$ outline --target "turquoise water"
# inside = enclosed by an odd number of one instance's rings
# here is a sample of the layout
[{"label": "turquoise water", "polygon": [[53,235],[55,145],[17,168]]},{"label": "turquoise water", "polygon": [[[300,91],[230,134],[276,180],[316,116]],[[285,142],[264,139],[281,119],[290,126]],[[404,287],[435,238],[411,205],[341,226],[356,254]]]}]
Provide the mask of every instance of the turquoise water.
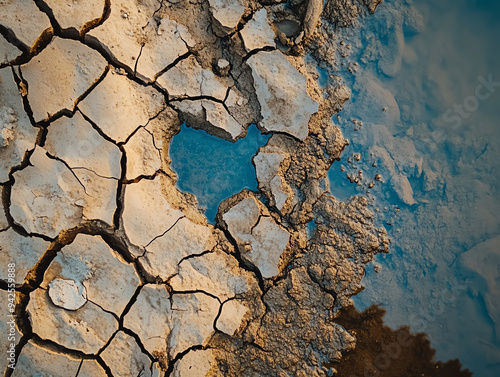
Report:
[{"label": "turquoise water", "polygon": [[[369,192],[378,223],[385,226],[392,240],[391,254],[376,257],[382,269],[378,274],[369,266],[364,280],[365,290],[354,298],[355,304],[361,310],[372,304],[379,304],[387,310],[386,323],[394,328],[408,324],[413,332],[423,331],[429,335],[438,360],[458,359],[478,377],[496,377],[500,375],[500,140],[500,52],[498,48],[500,5],[499,1],[439,1],[421,0],[412,4],[406,1],[385,1],[361,29],[346,33],[345,40],[351,44],[353,53],[346,60],[346,66],[357,62],[357,71],[353,76],[345,70],[338,72],[353,90],[353,97],[335,120],[351,143],[346,149],[340,163],[335,163],[329,173],[332,194],[342,199],[355,194],[366,194],[366,183],[378,173],[383,177]],[[346,173],[354,173],[363,170],[365,185],[358,186],[346,179]],[[352,157],[360,153],[360,162]],[[347,171],[340,171],[341,163]]]},{"label": "turquoise water", "polygon": [[246,188],[257,191],[257,185],[255,169],[251,162],[251,158],[256,154],[259,147],[265,145],[270,136],[261,134],[255,125],[251,125],[245,138],[239,140],[233,143],[210,135],[204,131],[194,129],[182,124],[181,130],[173,139],[170,145],[170,155],[172,162],[172,168],[178,175],[178,186],[182,191],[191,193],[195,195],[201,208],[205,209],[205,214],[209,222],[213,223],[220,203],[225,199]]}]

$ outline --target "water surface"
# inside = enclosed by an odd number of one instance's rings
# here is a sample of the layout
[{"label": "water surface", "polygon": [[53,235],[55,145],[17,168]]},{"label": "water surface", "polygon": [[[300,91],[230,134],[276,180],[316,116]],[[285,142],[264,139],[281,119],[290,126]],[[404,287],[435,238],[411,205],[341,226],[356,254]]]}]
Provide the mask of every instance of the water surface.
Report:
[{"label": "water surface", "polygon": [[[427,332],[440,360],[459,358],[478,377],[496,377],[500,375],[500,303],[500,178],[500,84],[484,85],[485,81],[500,82],[500,54],[498,49],[500,1],[440,1],[420,0],[413,5],[406,1],[385,1],[360,29],[345,33],[345,38],[353,50],[345,65],[358,71],[353,75],[342,69],[339,73],[353,90],[353,97],[335,120],[351,143],[346,149],[340,163],[335,163],[329,173],[332,194],[343,198],[355,194],[366,194],[368,181],[381,173],[382,181],[369,191],[379,224],[385,226],[392,240],[391,254],[376,257],[382,268],[378,274],[369,266],[364,283],[367,289],[353,299],[358,309],[363,310],[373,303],[388,309],[385,320],[392,328],[410,324],[411,330]],[[359,186],[346,180],[346,173],[356,173],[363,170],[364,185]],[[360,153],[360,162],[352,157]],[[340,170],[341,163],[346,169],[345,173]]]},{"label": "water surface", "polygon": [[253,190],[257,189],[255,169],[251,162],[251,158],[256,154],[259,147],[265,145],[270,136],[261,134],[256,125],[251,125],[245,138],[239,140],[233,143],[210,135],[204,131],[191,128],[183,124],[179,133],[173,139],[170,145],[170,155],[172,162],[172,168],[178,175],[178,186],[182,191],[194,194],[198,200],[200,207],[206,209],[205,214],[209,222],[213,223],[220,203],[225,199],[246,188]]}]

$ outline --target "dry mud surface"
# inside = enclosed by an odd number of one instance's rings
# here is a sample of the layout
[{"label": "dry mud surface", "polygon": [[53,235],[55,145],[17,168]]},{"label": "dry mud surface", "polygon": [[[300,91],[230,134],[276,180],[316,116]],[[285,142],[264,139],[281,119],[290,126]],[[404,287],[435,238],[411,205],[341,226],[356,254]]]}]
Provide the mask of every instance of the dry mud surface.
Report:
[{"label": "dry mud surface", "polygon": [[[334,76],[332,56],[346,47],[334,39],[335,28],[348,26],[360,16],[374,12],[379,0],[329,1],[324,10],[320,0],[292,0],[288,5],[276,1],[228,0],[171,1],[147,0],[34,0],[1,0],[0,5],[0,224],[2,329],[1,350],[14,358],[1,357],[0,366],[7,376],[332,376],[343,353],[355,347],[357,337],[337,320],[340,310],[352,304],[350,297],[360,291],[364,268],[376,253],[388,251],[386,231],[376,227],[366,199],[359,196],[342,203],[328,194],[327,171],[348,143],[331,119],[349,97],[350,90]],[[208,224],[193,195],[180,192],[176,186],[177,175],[170,169],[169,144],[183,122],[229,141],[244,137],[251,123],[272,136],[253,158],[260,190],[240,192],[220,204],[215,226]],[[326,87],[318,87],[317,64],[331,73]]]}]

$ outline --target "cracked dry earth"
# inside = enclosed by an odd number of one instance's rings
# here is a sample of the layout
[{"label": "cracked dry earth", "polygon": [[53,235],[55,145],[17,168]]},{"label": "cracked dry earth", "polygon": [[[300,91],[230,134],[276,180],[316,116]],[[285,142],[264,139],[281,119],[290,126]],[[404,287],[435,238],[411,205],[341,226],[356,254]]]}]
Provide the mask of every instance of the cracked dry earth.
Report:
[{"label": "cracked dry earth", "polygon": [[[355,345],[355,338],[336,322],[337,315],[360,289],[364,268],[375,253],[387,251],[388,241],[384,230],[375,227],[366,199],[359,197],[340,203],[328,193],[327,171],[348,143],[331,119],[351,93],[332,72],[339,43],[334,37],[335,27],[348,27],[358,16],[374,12],[379,1],[329,1],[324,10],[322,0],[292,0],[288,5],[271,0],[163,0],[0,0],[0,217],[2,369],[6,376],[328,376],[336,372],[331,365]],[[177,175],[170,169],[169,144],[183,122],[231,142],[244,136],[251,123],[272,136],[253,158],[259,191],[244,190],[221,203],[214,226],[208,223],[193,195],[180,192],[176,186]],[[317,86],[317,65],[332,73],[325,88]],[[15,329],[7,320],[12,304],[8,293],[15,286]],[[13,350],[6,334],[14,332],[15,361],[3,357]]]}]

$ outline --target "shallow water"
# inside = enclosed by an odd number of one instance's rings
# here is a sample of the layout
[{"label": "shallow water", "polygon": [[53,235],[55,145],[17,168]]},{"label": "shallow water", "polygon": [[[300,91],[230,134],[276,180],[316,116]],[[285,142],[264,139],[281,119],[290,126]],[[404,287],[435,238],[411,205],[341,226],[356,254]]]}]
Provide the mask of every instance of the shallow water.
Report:
[{"label": "shallow water", "polygon": [[[340,163],[335,163],[329,173],[332,194],[342,199],[355,194],[366,194],[367,187],[350,183],[345,174],[363,171],[361,183],[371,181],[378,172],[383,178],[369,192],[379,224],[385,226],[392,240],[391,254],[378,256],[376,263],[382,267],[378,274],[369,266],[364,282],[367,289],[353,299],[357,308],[363,310],[373,303],[387,308],[386,323],[394,328],[410,324],[411,330],[427,332],[440,360],[459,358],[476,376],[493,377],[500,375],[500,219],[500,84],[485,86],[484,81],[500,82],[500,53],[498,49],[500,1],[439,1],[422,0],[416,3],[385,1],[361,29],[344,36],[353,49],[344,66],[358,70],[353,76],[345,70],[339,73],[353,90],[352,98],[335,120],[351,143],[346,149]],[[356,161],[353,153],[360,153],[361,161]]]},{"label": "shallow water", "polygon": [[209,222],[213,223],[220,203],[225,199],[239,192],[245,188],[257,190],[257,185],[255,169],[251,162],[251,158],[256,154],[259,147],[265,145],[270,136],[261,134],[255,125],[251,125],[245,138],[239,140],[233,143],[210,135],[202,130],[198,130],[182,125],[181,130],[173,139],[170,145],[170,155],[172,162],[172,168],[178,175],[178,186],[182,191],[191,193],[195,195],[201,208],[206,209],[205,214]]}]

